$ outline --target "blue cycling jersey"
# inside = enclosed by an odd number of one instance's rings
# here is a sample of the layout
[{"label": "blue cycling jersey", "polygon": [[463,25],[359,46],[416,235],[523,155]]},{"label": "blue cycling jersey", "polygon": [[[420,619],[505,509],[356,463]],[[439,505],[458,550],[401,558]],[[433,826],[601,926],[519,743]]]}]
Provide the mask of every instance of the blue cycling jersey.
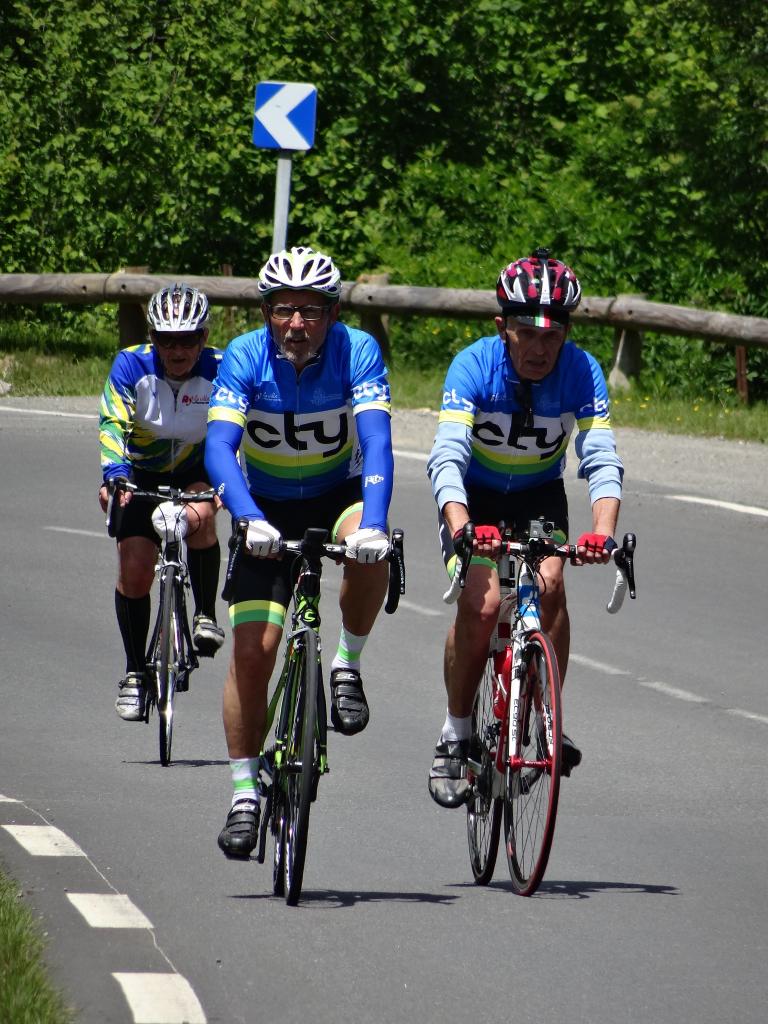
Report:
[{"label": "blue cycling jersey", "polygon": [[[390,421],[390,395],[387,373],[377,342],[370,335],[337,322],[332,325],[318,355],[297,374],[294,365],[280,354],[266,327],[238,337],[228,345],[211,395],[205,465],[214,486],[221,487],[222,502],[235,517],[262,517],[257,497],[291,501],[321,495],[348,479],[363,475],[363,526],[385,529],[393,476]],[[241,449],[242,468],[236,457]]]},{"label": "blue cycling jersey", "polygon": [[130,476],[132,468],[158,473],[180,471],[202,461],[210,393],[222,354],[219,349],[205,347],[188,378],[175,389],[168,383],[161,361],[150,343],[123,349],[115,358],[102,395],[100,410],[100,436],[101,464],[104,481],[119,476]]},{"label": "blue cycling jersey", "polygon": [[569,439],[576,426],[575,450],[579,461],[578,475],[587,479],[591,502],[603,497],[620,497],[623,472],[610,423],[608,396],[604,376],[595,358],[571,342],[565,342],[553,372],[530,386],[528,415],[522,402],[521,383],[503,340],[497,335],[480,339],[456,355],[448,370],[436,437],[428,463],[428,472],[439,509],[452,500],[466,505],[465,483],[505,493],[531,488],[563,476]]}]

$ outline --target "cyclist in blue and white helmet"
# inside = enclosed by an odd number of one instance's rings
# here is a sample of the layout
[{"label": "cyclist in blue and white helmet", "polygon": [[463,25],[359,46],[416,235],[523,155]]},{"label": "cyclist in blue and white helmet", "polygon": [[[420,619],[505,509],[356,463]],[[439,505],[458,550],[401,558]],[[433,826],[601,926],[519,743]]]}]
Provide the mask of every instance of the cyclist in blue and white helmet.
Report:
[{"label": "cyclist in blue and white helmet", "polygon": [[[156,491],[161,484],[199,491],[209,486],[203,463],[208,403],[222,352],[207,345],[208,299],[202,291],[184,283],[172,283],[150,296],[147,314],[149,342],[123,348],[115,358],[102,395],[100,421],[102,484],[99,490],[100,506],[106,511],[109,494],[118,479],[130,479],[144,489]],[[116,709],[123,721],[144,720],[147,706],[145,663],[150,615],[150,598],[159,541],[152,524],[152,504],[131,500],[131,491],[117,490],[116,499],[121,510],[116,533],[119,566],[115,597],[116,615],[125,653],[125,676],[119,681]],[[210,502],[189,505],[189,532],[187,536],[187,558],[194,601],[193,642],[198,653],[213,656],[224,642],[224,632],[216,621],[216,591],[221,559],[214,518],[215,508]]]},{"label": "cyclist in blue and white helmet", "polygon": [[268,685],[279,649],[292,590],[292,560],[278,558],[282,537],[302,537],[307,527],[325,527],[331,539],[347,543],[340,599],[342,629],[330,668],[331,720],[337,731],[349,736],[364,729],[370,715],[361,677],[361,653],[381,607],[387,586],[388,514],[393,476],[388,375],[375,338],[338,320],[342,277],[330,257],[309,247],[299,246],[272,254],[260,271],[258,283],[265,326],[229,342],[211,398],[205,458],[209,476],[234,519],[248,519],[245,547],[253,557],[243,559],[229,603],[233,629],[232,659],[224,687],[223,718],[233,782],[232,803],[217,842],[227,857],[248,857],[256,843],[259,818],[259,756],[265,736]]},{"label": "cyclist in blue and white helmet", "polygon": [[285,250],[272,254],[259,273],[258,291],[264,297],[281,288],[298,289],[308,289],[319,292],[329,298],[338,300],[341,293],[341,275],[331,258],[308,247],[294,247],[289,250]]}]

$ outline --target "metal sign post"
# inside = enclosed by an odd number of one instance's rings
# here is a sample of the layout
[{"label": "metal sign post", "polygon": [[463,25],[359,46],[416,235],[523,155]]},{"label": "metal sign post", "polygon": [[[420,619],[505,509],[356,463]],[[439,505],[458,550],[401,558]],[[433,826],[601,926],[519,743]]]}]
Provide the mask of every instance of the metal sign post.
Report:
[{"label": "metal sign post", "polygon": [[289,207],[290,203],[290,187],[292,167],[290,152],[281,151],[278,156],[276,177],[272,252],[277,252],[286,248]]},{"label": "metal sign post", "polygon": [[256,86],[254,121],[252,139],[255,146],[279,150],[276,179],[273,236],[273,252],[286,248],[290,199],[291,165],[291,151],[311,149],[314,138],[317,91],[314,85],[302,83],[262,82]]}]

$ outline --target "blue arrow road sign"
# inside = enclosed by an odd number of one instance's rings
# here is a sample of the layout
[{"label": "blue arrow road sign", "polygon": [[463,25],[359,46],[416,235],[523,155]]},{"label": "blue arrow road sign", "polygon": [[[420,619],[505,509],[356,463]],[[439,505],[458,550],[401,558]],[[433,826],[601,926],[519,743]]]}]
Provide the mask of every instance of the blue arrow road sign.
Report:
[{"label": "blue arrow road sign", "polygon": [[313,144],[315,126],[317,91],[314,85],[307,83],[288,83],[267,81],[256,84],[255,111],[252,139],[254,146],[286,150],[308,150]]}]

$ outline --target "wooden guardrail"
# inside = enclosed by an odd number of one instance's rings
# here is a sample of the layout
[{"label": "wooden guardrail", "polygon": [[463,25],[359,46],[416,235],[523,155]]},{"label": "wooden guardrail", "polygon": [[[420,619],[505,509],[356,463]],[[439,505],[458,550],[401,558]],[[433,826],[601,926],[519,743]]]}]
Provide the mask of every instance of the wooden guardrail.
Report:
[{"label": "wooden guardrail", "polygon": [[[723,343],[768,346],[768,319],[695,309],[690,307],[651,302],[636,296],[621,295],[607,298],[585,296],[573,317],[573,321],[699,337]],[[35,305],[49,303],[84,304],[145,302],[151,294],[164,285],[178,279],[180,275],[141,274],[117,272],[110,274],[0,274],[0,303]],[[384,314],[448,317],[455,319],[483,319],[495,316],[498,311],[494,290],[453,289],[354,282],[344,282],[341,301],[347,308]],[[183,275],[183,280],[205,291],[211,304],[227,306],[258,306],[261,301],[257,288],[257,279],[232,276],[203,276]]]},{"label": "wooden guardrail", "polygon": [[[616,332],[617,361],[613,369],[623,376],[622,361],[630,376],[637,368],[642,331],[649,331],[703,338],[710,341],[734,345],[738,350],[746,346],[768,347],[768,319],[695,309],[690,307],[651,302],[639,296],[619,295],[606,298],[585,296],[573,317],[574,322],[612,326]],[[35,305],[50,303],[79,304],[117,303],[126,313],[164,285],[180,276],[121,272],[114,273],[54,274],[0,274],[0,303]],[[385,315],[412,315],[474,320],[492,318],[499,312],[494,291],[381,284],[374,279],[343,283],[342,304],[366,317],[370,329]],[[255,278],[228,276],[205,276],[183,275],[183,280],[204,290],[213,305],[251,307],[261,303]],[[386,331],[382,325],[380,331],[372,330],[387,349]]]}]

